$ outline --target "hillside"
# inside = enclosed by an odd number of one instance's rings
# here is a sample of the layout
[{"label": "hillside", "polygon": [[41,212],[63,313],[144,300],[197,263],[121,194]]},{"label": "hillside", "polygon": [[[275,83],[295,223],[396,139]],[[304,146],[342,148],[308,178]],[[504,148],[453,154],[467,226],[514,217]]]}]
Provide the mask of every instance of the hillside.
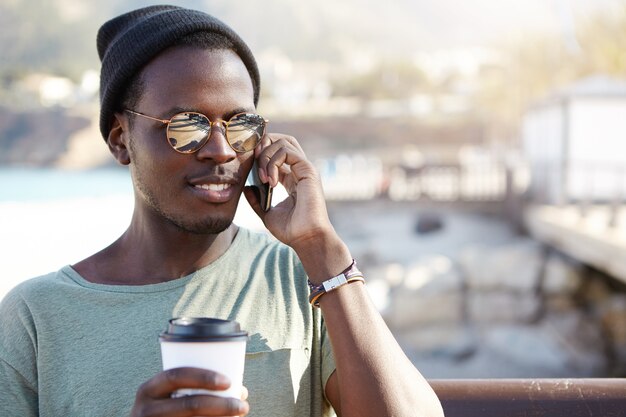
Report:
[{"label": "hillside", "polygon": [[[426,28],[423,14],[419,12],[411,0],[401,0],[385,3],[369,0],[345,0],[339,3],[328,0],[319,0],[315,2],[302,2],[294,0],[266,0],[262,2],[211,0],[205,1],[172,1],[173,4],[198,8],[218,16],[242,34],[255,52],[272,47],[278,48],[294,59],[339,59],[346,48],[367,49],[378,49],[384,53],[406,54],[408,50],[434,44],[442,38],[422,28]],[[156,3],[143,0],[97,2],[93,0],[11,0],[0,3],[0,50],[4,51],[0,69],[3,74],[14,74],[25,71],[48,71],[74,76],[86,69],[98,67],[95,40],[97,28],[110,17],[137,7]]]}]

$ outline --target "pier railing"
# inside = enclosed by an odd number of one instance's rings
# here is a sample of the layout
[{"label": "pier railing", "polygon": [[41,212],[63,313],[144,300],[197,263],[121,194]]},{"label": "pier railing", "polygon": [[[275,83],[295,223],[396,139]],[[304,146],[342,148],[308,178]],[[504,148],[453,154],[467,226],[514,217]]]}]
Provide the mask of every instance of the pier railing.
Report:
[{"label": "pier railing", "polygon": [[596,379],[481,379],[431,380],[430,382],[442,403],[446,417],[597,417],[611,417],[626,416],[626,379],[617,378],[611,379],[600,378]]}]

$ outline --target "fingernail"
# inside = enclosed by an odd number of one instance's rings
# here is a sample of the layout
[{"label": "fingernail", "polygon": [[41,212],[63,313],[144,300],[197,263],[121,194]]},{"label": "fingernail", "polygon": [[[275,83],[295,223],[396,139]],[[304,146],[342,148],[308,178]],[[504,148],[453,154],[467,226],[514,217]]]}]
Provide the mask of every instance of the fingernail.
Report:
[{"label": "fingernail", "polygon": [[231,382],[229,378],[226,376],[221,374],[217,374],[219,375],[216,375],[216,384],[222,386],[230,386]]}]

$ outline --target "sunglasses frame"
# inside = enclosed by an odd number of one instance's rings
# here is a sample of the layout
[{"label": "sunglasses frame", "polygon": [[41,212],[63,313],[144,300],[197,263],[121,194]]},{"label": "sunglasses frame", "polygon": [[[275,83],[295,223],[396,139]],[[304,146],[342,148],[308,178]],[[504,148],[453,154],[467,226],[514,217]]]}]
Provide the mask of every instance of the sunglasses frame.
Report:
[{"label": "sunglasses frame", "polygon": [[[162,119],[154,117],[129,109],[125,109],[126,112],[165,124],[169,131],[169,126],[174,118],[182,114],[193,114],[202,116],[209,122],[209,131],[203,143],[197,149],[190,151],[182,151],[175,148],[170,142],[166,130],[166,140],[169,146],[175,151],[182,154],[193,154],[203,148],[210,139],[211,129],[218,124],[222,129],[227,142],[232,150],[238,153],[244,153],[252,151],[253,149],[246,151],[241,151],[234,148],[228,138],[228,126],[234,118],[241,115],[250,114],[254,114],[256,113],[244,112],[235,114],[226,121],[219,119],[215,121],[211,121],[209,117],[199,112],[187,111],[176,113],[169,119]],[[262,137],[265,135],[266,128],[269,120],[260,116],[264,122]]]}]

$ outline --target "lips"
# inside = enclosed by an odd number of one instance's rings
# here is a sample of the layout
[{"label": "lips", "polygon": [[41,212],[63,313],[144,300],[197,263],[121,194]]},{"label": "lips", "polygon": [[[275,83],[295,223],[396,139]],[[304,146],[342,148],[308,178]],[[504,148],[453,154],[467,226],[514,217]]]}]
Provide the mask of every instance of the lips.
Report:
[{"label": "lips", "polygon": [[189,181],[190,188],[194,194],[202,200],[209,203],[223,203],[228,201],[235,197],[237,190],[235,186],[238,182],[235,178],[229,177],[210,176],[212,177],[198,178]]}]

